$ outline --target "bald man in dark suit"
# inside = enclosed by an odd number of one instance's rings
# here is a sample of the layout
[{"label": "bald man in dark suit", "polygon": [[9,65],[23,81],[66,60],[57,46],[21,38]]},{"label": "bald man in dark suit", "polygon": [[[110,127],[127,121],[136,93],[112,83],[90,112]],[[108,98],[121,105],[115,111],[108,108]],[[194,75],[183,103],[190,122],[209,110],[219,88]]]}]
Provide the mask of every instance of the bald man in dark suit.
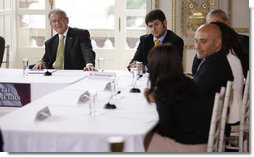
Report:
[{"label": "bald man in dark suit", "polygon": [[[249,69],[249,36],[244,35],[240,34],[238,34],[238,40],[241,45],[242,53],[243,53],[242,57],[239,58],[241,62],[243,68],[243,72],[246,79],[247,76],[247,73]],[[221,22],[227,24],[229,27],[230,25],[230,21],[227,15],[223,10],[219,9],[213,9],[208,13],[206,17],[206,21],[207,23],[216,22]],[[199,64],[200,64],[201,60],[197,58],[197,56],[196,55],[193,61],[192,72],[192,74],[195,74],[196,71]]]}]

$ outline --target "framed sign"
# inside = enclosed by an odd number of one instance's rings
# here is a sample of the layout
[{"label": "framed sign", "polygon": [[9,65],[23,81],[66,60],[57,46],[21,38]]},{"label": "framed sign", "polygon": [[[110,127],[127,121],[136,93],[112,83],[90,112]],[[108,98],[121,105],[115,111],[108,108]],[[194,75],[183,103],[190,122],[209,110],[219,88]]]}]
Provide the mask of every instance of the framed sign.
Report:
[{"label": "framed sign", "polygon": [[25,105],[31,102],[31,86],[30,84],[18,83],[0,83],[0,108],[1,106],[6,107],[20,107]]}]

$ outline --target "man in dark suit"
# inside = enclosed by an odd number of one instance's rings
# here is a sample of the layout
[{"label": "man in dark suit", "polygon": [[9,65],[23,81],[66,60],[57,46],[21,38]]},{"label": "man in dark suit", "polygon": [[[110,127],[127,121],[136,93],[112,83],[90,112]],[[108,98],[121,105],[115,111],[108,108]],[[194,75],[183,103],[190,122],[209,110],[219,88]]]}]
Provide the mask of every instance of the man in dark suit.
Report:
[{"label": "man in dark suit", "polygon": [[156,41],[158,41],[158,45],[166,43],[170,43],[174,45],[178,50],[181,53],[179,54],[182,59],[183,54],[183,49],[184,43],[182,39],[173,32],[169,30],[167,30],[167,21],[165,15],[161,10],[157,9],[153,10],[146,15],[145,20],[146,24],[150,30],[151,34],[147,34],[140,37],[140,42],[137,49],[135,54],[128,67],[129,70],[131,66],[132,67],[135,67],[136,63],[136,61],[142,62],[146,67],[147,63],[147,58],[149,51],[155,46]]},{"label": "man in dark suit", "polygon": [[211,24],[201,25],[196,31],[195,34],[195,48],[197,51],[197,56],[202,62],[199,64],[195,74],[193,75],[193,79],[195,83],[199,86],[201,92],[204,99],[204,104],[207,104],[207,109],[210,113],[207,118],[211,118],[213,108],[215,93],[220,91],[220,89],[222,86],[226,87],[227,81],[233,81],[233,74],[228,61],[225,53],[222,48],[222,37],[220,29],[218,26]]},{"label": "man in dark suit", "polygon": [[[244,35],[240,34],[238,34],[238,41],[240,42],[242,50],[243,56],[240,58],[242,65],[245,78],[246,78],[248,70],[249,70],[249,36]],[[207,23],[216,22],[222,22],[230,26],[230,21],[227,15],[223,10],[219,9],[213,9],[208,13],[206,17],[206,21]],[[196,56],[193,61],[192,75],[193,74],[194,74],[198,66],[201,61]]]},{"label": "man in dark suit", "polygon": [[94,66],[95,62],[95,53],[92,49],[89,31],[87,30],[75,28],[68,27],[69,20],[65,12],[65,11],[58,9],[54,9],[48,14],[48,18],[52,27],[58,34],[57,34],[45,42],[45,53],[41,61],[40,61],[32,68],[35,69],[51,68],[60,69],[74,69],[79,70],[77,69],[91,70],[95,70]]}]

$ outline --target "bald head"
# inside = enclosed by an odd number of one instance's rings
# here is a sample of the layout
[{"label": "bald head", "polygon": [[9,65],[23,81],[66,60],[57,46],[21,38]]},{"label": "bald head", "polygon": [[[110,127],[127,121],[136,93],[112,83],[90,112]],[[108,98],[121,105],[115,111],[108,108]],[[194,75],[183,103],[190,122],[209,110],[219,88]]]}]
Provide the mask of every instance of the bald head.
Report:
[{"label": "bald head", "polygon": [[200,58],[205,58],[215,53],[222,48],[222,37],[221,32],[219,27],[213,24],[204,24],[206,25],[202,25],[196,30],[195,35],[195,47],[197,51],[197,56]]},{"label": "bald head", "polygon": [[211,24],[203,24],[205,25],[201,25],[200,28],[199,26],[196,32],[201,32],[209,35],[210,37],[215,38],[221,38],[222,36],[220,29],[217,25]]}]

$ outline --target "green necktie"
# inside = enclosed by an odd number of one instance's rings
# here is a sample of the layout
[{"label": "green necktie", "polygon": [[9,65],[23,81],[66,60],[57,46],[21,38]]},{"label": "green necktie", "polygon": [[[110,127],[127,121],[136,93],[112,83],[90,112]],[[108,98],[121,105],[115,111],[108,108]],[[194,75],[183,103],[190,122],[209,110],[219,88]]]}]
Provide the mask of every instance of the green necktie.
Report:
[{"label": "green necktie", "polygon": [[64,50],[64,36],[61,36],[61,37],[58,48],[57,55],[54,68],[57,69],[62,69],[63,62]]},{"label": "green necktie", "polygon": [[161,40],[156,39],[154,42],[154,47],[158,46],[160,41]]}]

